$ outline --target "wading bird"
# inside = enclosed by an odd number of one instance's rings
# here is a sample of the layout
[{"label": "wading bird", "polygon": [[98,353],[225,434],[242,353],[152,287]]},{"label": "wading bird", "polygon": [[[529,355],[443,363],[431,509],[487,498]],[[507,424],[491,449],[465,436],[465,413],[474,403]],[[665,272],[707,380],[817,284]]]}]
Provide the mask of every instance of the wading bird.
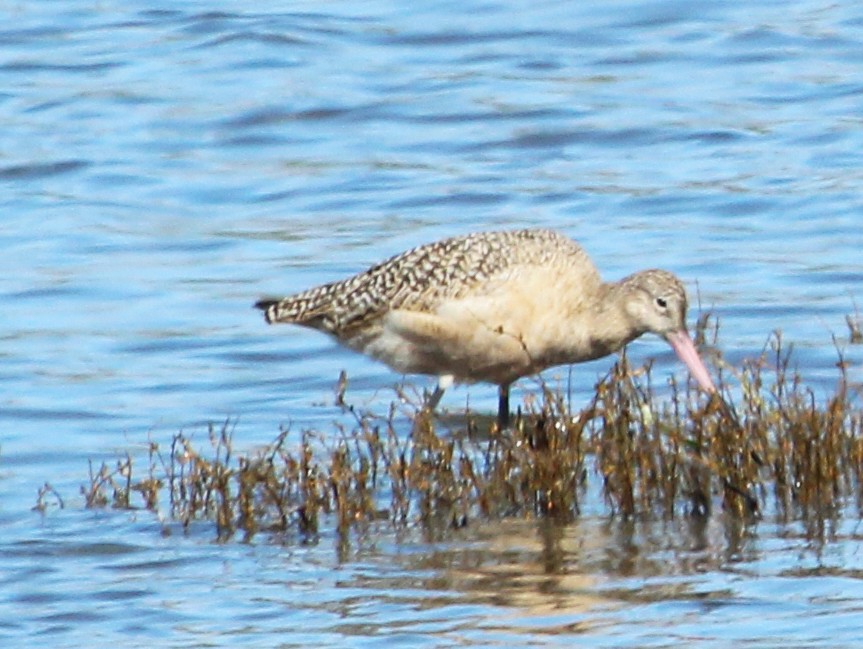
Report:
[{"label": "wading bird", "polygon": [[574,240],[547,228],[473,233],[416,247],[346,279],[318,286],[288,297],[259,300],[255,306],[264,311],[266,322],[296,324],[326,332],[347,347],[379,360],[401,373],[438,375],[438,384],[427,405],[434,409],[446,388],[456,382],[489,382],[499,386],[498,422],[502,428],[509,424],[509,387],[514,381],[553,366],[583,362],[609,355],[648,331],[665,338],[705,392],[717,391],[685,327],[688,300],[682,283],[674,274],[663,270],[642,270],[616,282],[604,282],[587,254]]}]

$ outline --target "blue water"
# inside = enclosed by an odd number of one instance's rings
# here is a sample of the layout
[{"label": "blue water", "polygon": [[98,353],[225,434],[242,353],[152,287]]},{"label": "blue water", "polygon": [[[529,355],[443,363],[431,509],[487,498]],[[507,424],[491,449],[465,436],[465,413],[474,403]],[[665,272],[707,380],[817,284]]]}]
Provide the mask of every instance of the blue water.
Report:
[{"label": "blue water", "polygon": [[[733,542],[718,531],[644,529],[627,536],[595,512],[563,531],[555,546],[532,523],[516,530],[482,526],[445,545],[380,537],[340,555],[326,534],[317,545],[213,543],[211,530],[162,537],[162,524],[147,513],[86,511],[79,491],[88,466],[185,431],[206,438],[206,424],[236,417],[235,444],[247,450],[272,440],[280,426],[334,430],[333,385],[345,368],[354,400],[385,409],[399,376],[313,332],[265,326],[250,306],[259,295],[286,293],[343,276],[411,246],[441,237],[491,227],[553,226],[580,240],[608,278],[648,266],[668,267],[686,279],[694,302],[719,317],[721,350],[732,363],[758,354],[772,330],[781,329],[807,382],[826,395],[836,382],[837,344],[860,382],[861,347],[848,345],[845,317],[863,303],[863,5],[825,2],[431,2],[294,2],[272,7],[229,2],[125,3],[68,0],[0,5],[0,246],[0,642],[4,646],[279,646],[393,644],[412,646],[680,646],[847,646],[862,637],[857,520],[843,521],[826,547],[813,548],[801,530],[763,521]],[[474,385],[449,391],[443,407],[494,410],[494,388]],[[646,339],[630,346],[634,360],[656,357],[659,376],[681,371],[662,342]],[[585,398],[608,360],[575,369],[573,399]],[[66,507],[41,515],[30,510],[45,480],[64,497]],[[561,558],[550,576],[539,559],[551,546]],[[525,380],[513,396],[519,400],[536,386]]]}]

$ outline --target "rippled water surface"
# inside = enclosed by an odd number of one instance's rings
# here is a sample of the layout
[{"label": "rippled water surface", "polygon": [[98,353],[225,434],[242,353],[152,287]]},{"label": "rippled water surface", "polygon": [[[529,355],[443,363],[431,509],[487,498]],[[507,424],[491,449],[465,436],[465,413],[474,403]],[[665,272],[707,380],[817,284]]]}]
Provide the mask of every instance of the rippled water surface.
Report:
[{"label": "rippled water surface", "polygon": [[[205,438],[207,423],[236,417],[235,444],[247,450],[270,441],[282,426],[334,430],[333,384],[345,368],[356,400],[386,405],[398,376],[310,331],[267,328],[250,306],[259,295],[285,293],[349,274],[412,245],[481,228],[550,225],[580,240],[610,279],[649,265],[670,268],[685,278],[700,304],[719,316],[721,349],[732,362],[758,353],[772,329],[782,329],[808,382],[826,393],[836,381],[837,344],[860,382],[860,347],[848,346],[845,319],[863,299],[863,6],[849,2],[498,2],[94,3],[71,1],[0,4],[0,244],[0,645],[5,646],[376,646],[382,641],[409,646],[850,646],[863,638],[858,521],[845,519],[816,547],[802,528],[765,521],[736,531],[726,522],[627,525],[590,511],[566,529],[521,522],[479,524],[445,539],[394,538],[385,530],[344,549],[327,533],[315,544],[214,542],[211,528],[168,534],[149,513],[85,510],[79,491],[88,465],[185,431]],[[494,410],[494,388],[475,386],[449,391],[443,406]],[[679,371],[663,344],[647,339],[630,346],[636,360],[656,356],[659,375]],[[608,360],[575,369],[573,399],[585,397]],[[64,497],[66,507],[35,514],[36,491],[47,480]]]}]

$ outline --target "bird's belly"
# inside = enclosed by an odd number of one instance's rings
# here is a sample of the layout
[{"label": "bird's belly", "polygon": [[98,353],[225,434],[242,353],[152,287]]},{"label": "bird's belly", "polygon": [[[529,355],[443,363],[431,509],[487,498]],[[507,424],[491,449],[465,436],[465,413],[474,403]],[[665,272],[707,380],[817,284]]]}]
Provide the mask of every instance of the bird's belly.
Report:
[{"label": "bird's belly", "polygon": [[459,382],[486,382],[505,384],[532,372],[532,361],[518,337],[479,321],[466,313],[454,318],[451,314],[425,313],[402,310],[394,310],[387,314],[376,334],[363,340],[361,345],[351,346],[385,363],[399,372],[438,375],[451,375]]}]

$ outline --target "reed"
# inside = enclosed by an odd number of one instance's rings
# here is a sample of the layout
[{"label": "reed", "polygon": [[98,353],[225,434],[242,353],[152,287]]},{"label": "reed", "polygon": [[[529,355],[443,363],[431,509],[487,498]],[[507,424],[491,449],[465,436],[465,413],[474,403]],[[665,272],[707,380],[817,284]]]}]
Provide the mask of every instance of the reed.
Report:
[{"label": "reed", "polygon": [[[804,519],[816,530],[851,507],[863,513],[863,419],[840,352],[835,392],[820,398],[794,367],[792,350],[778,332],[771,335],[759,356],[734,368],[716,353],[713,365],[719,369],[718,394],[708,397],[691,385],[671,381],[655,386],[650,364],[633,368],[625,353],[595,385],[592,398],[573,412],[564,391],[541,382],[537,396],[522,405],[511,429],[501,432],[494,421],[465,412],[459,423],[446,429],[405,389],[382,415],[350,405],[345,375],[338,382],[336,404],[352,415],[352,426],[328,432],[282,430],[267,448],[243,455],[234,451],[235,426],[231,421],[209,429],[207,443],[200,445],[181,432],[164,448],[150,441],[146,458],[139,461],[127,453],[113,464],[92,468],[82,491],[87,507],[144,508],[186,527],[199,520],[213,523],[218,539],[267,533],[307,541],[316,539],[323,525],[333,526],[341,540],[383,522],[399,529],[418,525],[430,531],[459,528],[479,518],[514,516],[548,517],[566,522],[580,516],[590,493],[600,492],[602,502],[589,505],[621,519],[673,519],[681,517],[706,517],[720,511],[738,521],[755,521],[767,511],[785,521]],[[715,349],[718,327],[704,317],[696,330],[701,343]],[[50,498],[63,502],[47,484],[36,505],[44,510]]]}]

